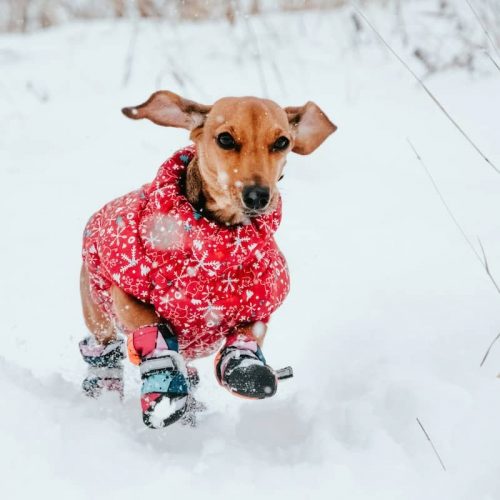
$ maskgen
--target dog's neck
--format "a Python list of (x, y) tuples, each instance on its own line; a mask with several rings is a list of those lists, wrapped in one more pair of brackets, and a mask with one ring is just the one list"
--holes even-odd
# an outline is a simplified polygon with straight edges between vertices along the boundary
[(200, 170), (197, 156), (194, 156), (187, 167), (185, 176), (184, 189), (184, 194), (195, 210), (207, 218), (224, 225), (227, 222), (218, 217), (216, 213), (208, 209), (208, 202), (215, 202), (210, 193), (202, 176)]
[(197, 156), (194, 156), (188, 165), (186, 170), (184, 186), (183, 185), (184, 194), (188, 200), (198, 212), (202, 213), (206, 211), (206, 198), (203, 187), (203, 181), (199, 169)]

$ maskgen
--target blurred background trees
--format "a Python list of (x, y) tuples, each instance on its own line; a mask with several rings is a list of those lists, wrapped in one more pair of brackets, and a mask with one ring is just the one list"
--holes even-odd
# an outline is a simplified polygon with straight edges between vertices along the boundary
[[(208, 20), (222, 20), (233, 25), (252, 16), (261, 16), (274, 13), (304, 10), (316, 10), (321, 16), (321, 10), (349, 9), (353, 46), (375, 41), (374, 35), (362, 20), (348, 0), (0, 0), (0, 32), (26, 33), (74, 21), (102, 19), (156, 20), (200, 22)], [(456, 67), (473, 70), (478, 54), (485, 51), (495, 65), (500, 65), (500, 0), (358, 0), (358, 4), (368, 11), (373, 7), (391, 13), (387, 18), (393, 19), (393, 38), (421, 63), (424, 75)]]
[[(0, 31), (20, 32), (48, 27), (75, 19), (115, 18), (132, 17), (201, 20), (225, 17), (230, 20), (240, 15), (255, 15), (263, 12), (338, 8), (350, 2), (346, 0), (1, 0), (0, 5)], [(446, 11), (454, 2), (450, 0), (434, 0), (430, 3), (426, 0), (360, 0), (360, 4), (381, 4), (400, 13), (406, 4), (415, 3), (425, 4), (426, 9), (437, 14)], [(463, 3), (472, 3), (480, 16), (488, 23), (500, 24), (500, 0), (463, 0)]]

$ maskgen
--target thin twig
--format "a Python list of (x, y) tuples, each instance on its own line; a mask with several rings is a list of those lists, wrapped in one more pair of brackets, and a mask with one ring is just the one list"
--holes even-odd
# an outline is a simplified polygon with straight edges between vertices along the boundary
[[(276, 61), (272, 54), (276, 52), (273, 48), (270, 48), (267, 42), (264, 47), (264, 53), (268, 55), (269, 62), (271, 67), (275, 75), (277, 81), (281, 88), (282, 93), (287, 96), (285, 81), (282, 75), (279, 65)], [(264, 16), (259, 16), (259, 20), (264, 29), (266, 30), (267, 40), (271, 40), (275, 39), (275, 46), (283, 43), (278, 33), (267, 21)]]
[(489, 272), (489, 265), (487, 257), (485, 253), (484, 248), (480, 239), (478, 237), (478, 242), (481, 248), (482, 254), (482, 262), (486, 272)]
[(135, 48), (136, 43), (138, 35), (139, 28), (139, 24), (136, 18), (133, 22), (133, 27), (129, 44), (126, 58), (125, 63), (125, 68), (122, 83), (123, 88), (128, 85), (132, 72), (132, 68), (134, 60)]
[(500, 71), (500, 66), (491, 56), (488, 51), (484, 50), (485, 54), (490, 60), (494, 65), (496, 68), (496, 69)]
[(490, 270), (489, 264), (487, 258), (483, 245), (480, 239), (478, 237), (478, 241), (482, 252), (483, 260), (483, 266), (485, 270), (491, 281), (495, 287), (498, 293), (500, 294), (500, 287), (494, 278)]
[(469, 0), (465, 0), (468, 5), (470, 9), (473, 13), (476, 19), (480, 25), (484, 33), (488, 39), (491, 45), (495, 51), (498, 57), (500, 58), (500, 53), (493, 38), (491, 36), (483, 21)]
[(493, 346), (500, 338), (500, 333), (498, 333), (498, 334), (493, 340), (486, 351), (480, 364), (480, 367), (482, 367), (486, 360)]
[(450, 207), (446, 201), (439, 188), (435, 180), (427, 166), (424, 162), (420, 155), (417, 151), (412, 143), (408, 137), (407, 142), (413, 151), (421, 165), (424, 169), (433, 186), (433, 187), (441, 201), (451, 219), (474, 254), (484, 268), (484, 263), (480, 255), (472, 243), (470, 239), (461, 225), (453, 213)]
[(472, 243), (470, 239), (447, 203), (430, 171), (417, 151), (409, 139), (407, 137), (407, 141), (429, 178), (441, 201), (455, 225), (458, 229), (486, 273), (499, 295), (500, 293), (500, 287), (493, 275), (492, 275), (484, 248), (480, 239), (478, 237), (478, 241), (482, 255), (480, 255)]
[(423, 432), (430, 444), (442, 467), (445, 472), (447, 470), (441, 458), (429, 435), (423, 426), (421, 422), (417, 416), (416, 420)]
[[(477, 259), (486, 273), (499, 295), (500, 293), (500, 287), (492, 274), (484, 247), (480, 239), (478, 237), (478, 242), (481, 249), (481, 254), (479, 254), (456, 217), (455, 216), (439, 188), (430, 171), (417, 151), (409, 139), (407, 137), (407, 141), (426, 173), (448, 214)], [(500, 333), (493, 341), (486, 352), (480, 365), (482, 367), (494, 343), (500, 338)]]
[(497, 168), (481, 150), (449, 113), (441, 103), (428, 88), (421, 79), (410, 67), (395, 51), (391, 46), (382, 36), (355, 3), (351, 1), (351, 4), (356, 11), (371, 29), (382, 43), (413, 77), (426, 93), (455, 127), (490, 167), (494, 169), (500, 175), (500, 169)]
[(265, 74), (263, 66), (262, 55), (259, 45), (258, 38), (252, 26), (248, 17), (244, 15), (244, 22), (250, 39), (254, 46), (255, 55), (255, 59), (263, 94), (266, 98), (268, 95), (268, 88)]

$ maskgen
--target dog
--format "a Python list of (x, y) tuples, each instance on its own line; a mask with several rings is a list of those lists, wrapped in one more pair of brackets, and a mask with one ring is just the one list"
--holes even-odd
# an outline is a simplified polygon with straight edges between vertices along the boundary
[(147, 119), (161, 126), (184, 128), (190, 132), (191, 145), (177, 152), (163, 164), (153, 182), (108, 204), (91, 217), (84, 231), (83, 260), (80, 283), (84, 320), (91, 334), (80, 342), (80, 351), (90, 370), (82, 386), (87, 395), (96, 397), (108, 389), (123, 393), (122, 364), (126, 348), (119, 332), (126, 333), (129, 359), (140, 367), (142, 380), (141, 401), (144, 424), (152, 428), (164, 427), (182, 418), (189, 407), (192, 389), (197, 384), (197, 373), (187, 362), (217, 351), (215, 370), (218, 383), (234, 394), (248, 399), (263, 399), (276, 394), (278, 380), (276, 373), (266, 362), (261, 349), (270, 316), (281, 304), (289, 291), (289, 277), (286, 263), (273, 238), (281, 219), (281, 200), (277, 184), (282, 177), (288, 152), (309, 155), (337, 128), (315, 103), (283, 108), (271, 100), (254, 97), (224, 97), (210, 106), (191, 101), (169, 91), (157, 91), (143, 104), (122, 109), (125, 116), (134, 120)]

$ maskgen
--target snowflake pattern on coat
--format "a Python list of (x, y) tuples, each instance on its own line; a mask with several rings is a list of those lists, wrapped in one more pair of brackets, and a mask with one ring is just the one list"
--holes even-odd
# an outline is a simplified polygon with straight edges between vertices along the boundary
[(281, 199), (272, 213), (253, 218), (248, 224), (229, 227), (207, 219), (197, 212), (182, 193), (181, 182), (184, 171), (196, 152), (194, 145), (177, 152), (161, 166), (155, 180), (139, 189), (109, 203), (91, 217), (84, 231), (83, 259), (89, 273), (91, 292), (94, 301), (107, 314), (116, 320), (109, 291), (111, 285), (115, 284), (128, 294), (154, 306), (158, 314), (169, 322), (178, 337), (180, 350), (188, 360), (208, 355), (218, 349), (223, 339), (239, 325), (257, 321), (267, 322), (270, 316), (283, 302), (289, 290), (289, 276), (286, 262), (274, 239), (274, 233), (281, 222)]

